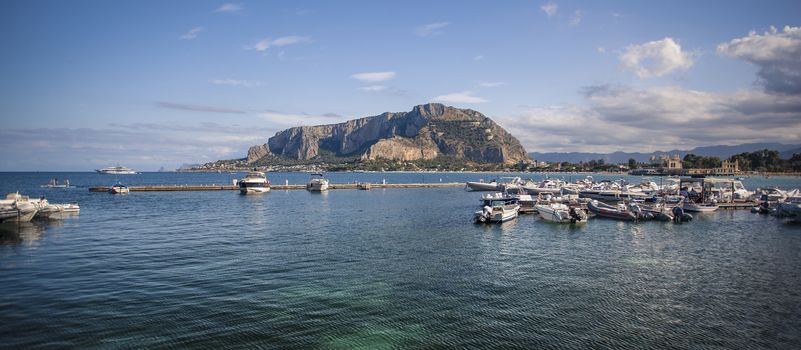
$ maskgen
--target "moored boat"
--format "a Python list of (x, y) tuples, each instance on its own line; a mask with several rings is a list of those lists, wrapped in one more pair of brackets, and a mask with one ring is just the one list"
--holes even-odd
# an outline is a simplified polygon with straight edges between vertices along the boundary
[(557, 223), (566, 223), (575, 224), (586, 223), (588, 219), (588, 215), (583, 210), (560, 203), (550, 203), (548, 204), (539, 204), (535, 206), (539, 216), (544, 220)]
[(775, 215), (780, 218), (784, 218), (789, 219), (793, 221), (801, 221), (801, 196), (787, 198), (784, 202), (778, 204), (775, 211)]
[(692, 212), (712, 212), (718, 209), (720, 207), (714, 203), (702, 203), (686, 202), (681, 206), (685, 211)]
[(612, 206), (596, 200), (592, 200), (587, 204), (588, 210), (599, 216), (618, 220), (631, 221), (637, 220), (637, 215), (631, 211), (629, 209), (624, 203), (621, 203), (616, 206)]
[(253, 170), (255, 171), (248, 172), (245, 177), (237, 182), (241, 194), (257, 194), (269, 192), (271, 190), (271, 186), (270, 182), (266, 177), (265, 173)]
[(0, 222), (28, 222), (37, 214), (38, 209), (34, 204), (30, 202), (28, 197), (21, 195), (17, 192), (15, 193), (11, 193), (6, 196), (6, 199), (0, 200)]
[(109, 188), (109, 192), (113, 194), (126, 194), (130, 192), (130, 190), (127, 186), (120, 183), (117, 183)]
[(64, 183), (59, 183), (57, 178), (53, 178), (49, 183), (45, 185), (41, 185), (40, 187), (45, 188), (66, 188), (75, 187), (70, 185), (70, 183), (68, 179), (63, 182)]
[(319, 192), (326, 191), (329, 186), (329, 181), (324, 177), (322, 173), (311, 173), (311, 178), (307, 184), (306, 189), (313, 192)]
[(495, 194), (489, 194), (482, 196), (482, 210), (476, 211), (474, 214), (474, 222), (479, 223), (500, 223), (517, 218), (519, 212), (520, 206), (516, 197), (510, 195), (505, 193), (497, 193)]

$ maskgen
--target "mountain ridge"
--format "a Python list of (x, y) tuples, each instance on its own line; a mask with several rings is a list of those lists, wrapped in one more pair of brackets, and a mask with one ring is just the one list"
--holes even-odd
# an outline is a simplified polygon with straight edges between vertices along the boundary
[(690, 153), (701, 156), (714, 156), (724, 159), (736, 154), (747, 152), (752, 152), (765, 149), (769, 149), (779, 151), (781, 159), (788, 159), (795, 153), (801, 153), (801, 144), (761, 143), (748, 143), (737, 145), (724, 145), (702, 146), (687, 150), (680, 150), (676, 149), (668, 151), (657, 151), (648, 153), (640, 152), (626, 152), (618, 151), (610, 153), (566, 152), (530, 152), (528, 155), (533, 159), (546, 162), (568, 162), (575, 163), (601, 159), (608, 163), (625, 163), (632, 158), (639, 162), (648, 162), (651, 156), (671, 155), (678, 154), (681, 158)]

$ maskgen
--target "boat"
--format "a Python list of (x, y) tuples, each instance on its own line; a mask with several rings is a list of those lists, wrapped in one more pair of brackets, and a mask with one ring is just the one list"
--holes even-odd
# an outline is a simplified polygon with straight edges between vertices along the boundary
[(65, 183), (59, 184), (57, 178), (53, 178), (49, 183), (45, 185), (41, 185), (40, 187), (45, 188), (68, 188), (75, 187), (70, 185), (70, 183), (68, 179), (63, 182)]
[(113, 167), (108, 167), (100, 169), (95, 169), (96, 172), (106, 174), (114, 174), (118, 175), (133, 174), (137, 174), (139, 173), (129, 168), (121, 166), (115, 166)]
[(493, 194), (487, 194), (481, 197), (482, 209), (474, 213), (474, 223), (502, 223), (517, 218), (519, 212), (520, 206), (516, 197), (512, 196), (507, 193), (497, 193)]
[(245, 177), (237, 182), (241, 194), (257, 194), (269, 192), (271, 189), (271, 183), (266, 177), (265, 173), (258, 171), (254, 170), (247, 173)]
[(63, 204), (55, 204), (51, 203), (45, 198), (29, 200), (38, 210), (36, 214), (36, 218), (58, 219), (67, 216), (79, 213), (80, 211), (80, 207), (77, 203)]
[(499, 184), (496, 179), (489, 182), (485, 182), (482, 180), (478, 182), (466, 182), (466, 185), (465, 189), (469, 191), (497, 191), (501, 189)]
[(6, 199), (0, 200), (0, 222), (28, 222), (35, 216), (38, 210), (34, 204), (30, 202), (29, 197), (21, 195), (17, 192), (15, 193), (11, 193), (6, 196)]
[(566, 186), (564, 182), (560, 180), (550, 179), (546, 179), (538, 183), (532, 182), (523, 186), (523, 189), (530, 194), (538, 194), (541, 192), (550, 192), (554, 193), (561, 192), (563, 187)]
[(130, 192), (130, 189), (125, 185), (118, 183), (110, 187), (109, 192), (113, 194), (126, 194)]
[(578, 224), (587, 222), (588, 218), (587, 214), (583, 210), (568, 206), (562, 203), (551, 203), (547, 204), (539, 204), (535, 206), (538, 213), (541, 218), (549, 222), (562, 223)]
[(801, 221), (801, 196), (796, 196), (787, 198), (784, 202), (778, 204), (774, 213), (777, 217), (790, 219), (796, 221)]
[(519, 194), (515, 196), (520, 206), (519, 213), (529, 213), (536, 212), (535, 206), (536, 200), (531, 195), (525, 194)]
[(319, 192), (326, 191), (329, 186), (329, 180), (325, 179), (322, 173), (311, 173), (311, 178), (306, 186), (307, 191)]
[(597, 200), (592, 200), (587, 204), (588, 210), (599, 216), (618, 220), (631, 221), (637, 220), (637, 215), (630, 210), (624, 203), (620, 203), (616, 206), (606, 204)]
[(686, 200), (682, 207), (684, 211), (693, 212), (712, 212), (718, 209), (720, 207), (715, 203), (701, 203), (687, 202)]
[(645, 201), (649, 196), (640, 192), (633, 192), (614, 190), (584, 190), (579, 192), (579, 198), (586, 198), (608, 202), (632, 201)]
[(361, 182), (357, 183), (357, 189), (364, 190), (370, 190), (371, 188), (371, 183), (367, 182)]

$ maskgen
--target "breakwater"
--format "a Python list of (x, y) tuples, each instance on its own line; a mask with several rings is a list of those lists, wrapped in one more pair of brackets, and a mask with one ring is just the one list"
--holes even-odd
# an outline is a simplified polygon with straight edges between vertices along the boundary
[[(127, 186), (132, 191), (208, 191), (231, 190), (238, 190), (239, 186), (229, 185), (144, 185), (140, 186)], [(374, 189), (383, 188), (435, 188), (458, 187), (463, 187), (465, 183), (458, 183), (450, 182), (448, 183), (415, 183), (385, 184), (381, 183), (369, 185)], [(271, 185), (271, 189), (276, 190), (302, 190), (306, 189), (306, 185), (300, 184), (294, 184), (290, 185)], [(359, 183), (342, 183), (340, 184), (330, 184), (328, 189), (358, 189)], [(109, 192), (110, 186), (93, 186), (88, 188), (90, 192)]]

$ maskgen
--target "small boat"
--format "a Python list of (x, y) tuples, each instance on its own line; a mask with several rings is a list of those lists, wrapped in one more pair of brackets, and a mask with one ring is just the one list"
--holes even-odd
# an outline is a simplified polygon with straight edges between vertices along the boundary
[(110, 187), (109, 192), (113, 194), (126, 194), (130, 192), (129, 188), (125, 185), (118, 183)]
[(241, 194), (257, 194), (269, 192), (271, 189), (270, 185), (271, 185), (270, 181), (266, 177), (265, 173), (254, 170), (255, 171), (248, 172), (245, 177), (237, 182)]
[(577, 224), (586, 223), (588, 219), (588, 215), (583, 210), (568, 206), (561, 203), (551, 203), (549, 204), (539, 204), (535, 206), (538, 213), (541, 218), (549, 222)]
[(718, 209), (720, 207), (715, 203), (701, 203), (685, 202), (682, 207), (685, 211), (692, 212), (712, 212)]
[(531, 213), (536, 212), (535, 205), (536, 201), (531, 195), (525, 194), (514, 195), (517, 199), (520, 206), (519, 213)]
[(58, 180), (57, 178), (53, 178), (49, 183), (45, 185), (41, 185), (40, 187), (45, 188), (70, 188), (75, 186), (71, 186), (69, 181), (67, 178), (64, 183), (60, 184), (59, 185)]
[(797, 196), (788, 198), (783, 202), (778, 204), (775, 211), (775, 215), (780, 218), (785, 218), (796, 221), (801, 221), (801, 196)]
[(496, 179), (489, 182), (484, 182), (483, 180), (478, 182), (466, 182), (466, 190), (473, 191), (497, 191), (501, 189), (499, 184)]
[(505, 193), (496, 193), (482, 196), (481, 200), (482, 204), (482, 210), (476, 211), (474, 214), (474, 223), (500, 223), (517, 218), (519, 212), (520, 206), (517, 201), (517, 198)]
[(329, 186), (329, 180), (325, 179), (322, 173), (313, 173), (310, 180), (307, 184), (306, 188), (308, 191), (319, 192), (326, 191)]
[(133, 174), (137, 174), (139, 173), (129, 168), (121, 166), (115, 166), (113, 167), (109, 167), (101, 169), (95, 169), (96, 172), (104, 174), (114, 174), (118, 175)]
[(361, 182), (357, 183), (357, 189), (364, 190), (370, 190), (371, 188), (371, 184), (368, 182)]
[(630, 210), (624, 203), (621, 203), (616, 206), (606, 204), (597, 200), (592, 200), (587, 204), (588, 210), (599, 216), (618, 220), (633, 221), (637, 220), (637, 215)]
[(36, 216), (38, 218), (58, 219), (67, 216), (79, 213), (80, 211), (80, 207), (77, 203), (63, 204), (53, 204), (44, 198), (29, 201), (36, 206), (38, 210)]
[(579, 192), (579, 198), (586, 198), (608, 202), (617, 202), (634, 200), (635, 201), (643, 201), (649, 197), (645, 194), (640, 192), (630, 192), (615, 190), (584, 190)]
[(23, 196), (17, 192), (8, 194), (4, 200), (0, 200), (0, 222), (29, 222), (35, 216), (39, 209), (32, 203), (30, 201), (28, 196)]

